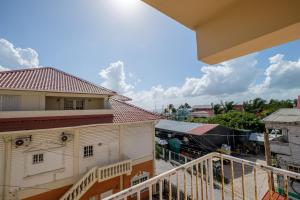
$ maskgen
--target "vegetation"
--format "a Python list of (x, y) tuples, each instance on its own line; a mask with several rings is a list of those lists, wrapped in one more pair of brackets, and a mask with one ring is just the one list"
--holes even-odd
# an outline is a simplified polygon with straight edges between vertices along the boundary
[(292, 108), (296, 106), (297, 100), (278, 100), (272, 99), (268, 102), (261, 98), (256, 98), (249, 101), (245, 101), (243, 104), (243, 111), (236, 111), (233, 106), (235, 105), (233, 101), (217, 104), (211, 104), (214, 112), (214, 116), (207, 118), (190, 119), (186, 120), (191, 122), (210, 123), (214, 123), (223, 125), (231, 128), (240, 129), (245, 129), (259, 131), (261, 132), (264, 131), (264, 126), (262, 122), (261, 124), (261, 119), (267, 116), (281, 108)]
[(212, 116), (213, 117), (206, 118), (202, 118), (190, 119), (191, 122), (203, 123), (220, 124), (231, 128), (240, 129), (245, 129), (258, 131), (262, 131), (264, 130), (264, 126), (261, 122), (261, 121), (255, 114), (251, 113), (236, 111), (229, 111), (229, 112)]

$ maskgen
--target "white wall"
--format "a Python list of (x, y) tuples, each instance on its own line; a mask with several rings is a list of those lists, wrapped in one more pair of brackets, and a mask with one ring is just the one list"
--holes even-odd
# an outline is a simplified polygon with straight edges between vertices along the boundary
[(137, 159), (150, 155), (152, 155), (154, 146), (153, 141), (153, 134), (154, 136), (153, 128), (154, 127), (149, 124), (138, 124), (140, 125), (136, 125), (124, 126), (121, 143), (121, 151), (125, 156), (130, 158), (133, 159)]
[[(79, 132), (80, 137), (79, 142), (80, 142), (79, 149), (79, 173), (85, 173), (89, 169), (97, 165), (102, 166), (110, 164), (119, 161), (119, 127), (115, 125), (102, 125), (94, 127), (80, 129), (80, 134)], [(87, 158), (83, 158), (83, 151), (84, 147), (89, 145), (93, 145), (94, 151), (94, 156)]]
[[(14, 137), (13, 140), (12, 151), (11, 174), (11, 185), (19, 185), (24, 187), (28, 187), (42, 184), (51, 182), (65, 178), (73, 176), (73, 142), (71, 141), (67, 142), (64, 146), (60, 141), (60, 136), (63, 131), (42, 131), (37, 134), (32, 134), (32, 141), (29, 146), (25, 146), (17, 147), (14, 144)], [(32, 164), (32, 155), (37, 153), (44, 153), (44, 162), (41, 164)]]
[[(11, 175), (10, 184), (25, 187), (32, 187), (61, 180), (74, 177), (75, 174), (77, 181), (77, 169), (79, 174), (83, 174), (89, 169), (95, 166), (104, 166), (129, 158), (134, 160), (144, 158), (153, 155), (153, 136), (154, 132), (153, 123), (141, 123), (137, 124), (128, 124), (118, 125), (114, 124), (108, 125), (100, 125), (81, 128), (62, 129), (38, 131), (30, 132), (25, 134), (23, 131), (22, 135), (15, 133), (12, 137)], [(32, 135), (32, 140), (29, 146), (16, 147), (14, 143), (16, 137)], [(44, 164), (32, 165), (32, 154), (44, 153)], [(94, 145), (94, 155), (89, 158), (83, 158), (83, 148), (88, 145)], [(60, 137), (63, 132), (71, 134), (71, 140), (64, 145), (60, 141)], [(3, 143), (0, 139), (0, 172), (4, 164), (1, 160), (4, 155), (3, 147)], [(74, 145), (74, 138), (77, 132), (78, 136), (79, 146)], [(0, 174), (0, 185), (3, 176)], [(16, 189), (12, 187), (12, 192)], [(77, 156), (75, 152), (78, 152)]]
[(2, 196), (3, 189), (2, 185), (4, 185), (4, 142), (2, 138), (0, 136), (0, 200)]

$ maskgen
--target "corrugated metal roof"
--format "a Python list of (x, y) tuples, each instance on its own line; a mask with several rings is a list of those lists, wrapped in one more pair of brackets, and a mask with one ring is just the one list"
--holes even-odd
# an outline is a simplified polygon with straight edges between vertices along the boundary
[(79, 78), (54, 68), (48, 67), (42, 67), (40, 68), (35, 68), (18, 70), (6, 71), (0, 72), (0, 89), (28, 90), (37, 91), (59, 92), (74, 93), (100, 94), (101, 95), (115, 95), (116, 93), (110, 90), (100, 86), (98, 86), (85, 80)]
[(191, 107), (194, 109), (212, 109), (212, 106), (210, 105), (195, 105)]
[(300, 122), (300, 109), (294, 108), (286, 108), (282, 109), (279, 109), (279, 110), (275, 112), (263, 119), (263, 122), (280, 122), (287, 123), (296, 122)]
[(156, 124), (155, 128), (168, 131), (182, 133), (186, 134), (201, 135), (214, 128), (219, 125), (217, 124), (209, 124), (193, 123), (185, 122), (170, 120), (160, 120), (159, 123)]

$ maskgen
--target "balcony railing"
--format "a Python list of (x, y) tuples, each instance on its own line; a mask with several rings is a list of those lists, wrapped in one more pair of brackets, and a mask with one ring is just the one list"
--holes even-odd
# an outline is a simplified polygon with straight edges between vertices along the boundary
[[(109, 200), (130, 199), (134, 196), (139, 200), (147, 193), (150, 200), (155, 199), (179, 199), (189, 200), (198, 199), (204, 199), (208, 200), (221, 199), (223, 200), (228, 199), (253, 199), (258, 200), (264, 197), (271, 200), (275, 195), (279, 195), (275, 190), (281, 191), (281, 194), (284, 199), (289, 199), (289, 194), (291, 194), (291, 181), (300, 180), (300, 174), (276, 168), (262, 164), (218, 153), (211, 153), (182, 165), (178, 167), (163, 173), (144, 182), (124, 190), (104, 199)], [(273, 187), (273, 181), (277, 184)], [(271, 194), (266, 197), (265, 194)]]
[(132, 160), (129, 159), (124, 161), (112, 164), (107, 166), (101, 167), (95, 167), (91, 169), (60, 198), (60, 200), (79, 200), (85, 193), (91, 187), (97, 182), (101, 182), (121, 175), (131, 173), (132, 169)]

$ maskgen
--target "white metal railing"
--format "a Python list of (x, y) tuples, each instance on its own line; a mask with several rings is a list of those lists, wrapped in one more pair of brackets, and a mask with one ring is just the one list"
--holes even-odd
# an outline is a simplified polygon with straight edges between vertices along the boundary
[(279, 195), (274, 193), (275, 188), (272, 183), (277, 181), (276, 186), (282, 188), (281, 195), (286, 199), (293, 198), (289, 196), (291, 180), (300, 180), (300, 174), (293, 172), (242, 159), (218, 153), (210, 153), (159, 175), (137, 185), (131, 187), (104, 199), (105, 200), (115, 200), (131, 198), (132, 196), (136, 196), (137, 200), (140, 200), (142, 195), (148, 194), (150, 200), (155, 199), (182, 199), (186, 200), (201, 199), (211, 200), (218, 199), (230, 199), (234, 200), (239, 199), (256, 199), (254, 200), (262, 199), (266, 194), (270, 194), (266, 199), (272, 199), (274, 195)]
[(82, 178), (65, 193), (60, 199), (61, 200), (76, 200), (81, 198), (84, 194), (97, 180), (97, 167), (94, 167), (88, 171)]
[(79, 200), (85, 193), (88, 189), (94, 185), (97, 181), (100, 182), (119, 176), (125, 174), (130, 174), (132, 170), (132, 160), (128, 159), (128, 160), (123, 161), (106, 166), (102, 167), (93, 167), (75, 184), (59, 199), (62, 200)]
[(104, 181), (121, 175), (126, 174), (127, 174), (131, 173), (132, 169), (132, 160), (128, 159), (130, 160), (127, 160), (114, 164), (107, 166), (103, 166), (105, 167), (98, 168), (98, 181)]

